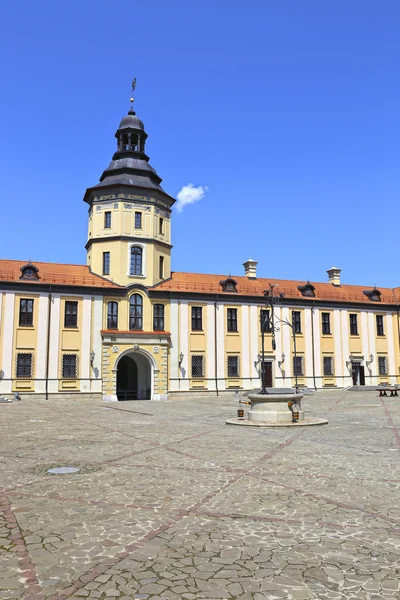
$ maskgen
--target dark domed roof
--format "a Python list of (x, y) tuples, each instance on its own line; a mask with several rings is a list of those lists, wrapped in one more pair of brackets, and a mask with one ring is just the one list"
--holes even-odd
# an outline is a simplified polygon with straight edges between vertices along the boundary
[(122, 129), (132, 128), (133, 129), (139, 129), (144, 131), (144, 125), (142, 121), (138, 118), (133, 110), (130, 110), (127, 115), (123, 117), (121, 121), (119, 126), (119, 130)]

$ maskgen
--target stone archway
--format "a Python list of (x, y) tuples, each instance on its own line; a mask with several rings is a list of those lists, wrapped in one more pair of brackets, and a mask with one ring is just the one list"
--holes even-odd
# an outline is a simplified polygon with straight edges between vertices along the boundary
[(154, 370), (152, 361), (143, 352), (133, 351), (127, 351), (120, 357), (116, 366), (116, 396), (119, 401), (124, 400), (148, 400), (152, 398), (153, 378), (153, 372)]

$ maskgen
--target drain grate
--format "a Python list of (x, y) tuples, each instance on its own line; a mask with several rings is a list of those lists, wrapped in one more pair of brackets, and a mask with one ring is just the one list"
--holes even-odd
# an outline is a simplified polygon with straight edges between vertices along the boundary
[(80, 468), (66, 466), (68, 467), (61, 467), (51, 468), (47, 470), (48, 473), (53, 474), (69, 474), (76, 473), (80, 471)]

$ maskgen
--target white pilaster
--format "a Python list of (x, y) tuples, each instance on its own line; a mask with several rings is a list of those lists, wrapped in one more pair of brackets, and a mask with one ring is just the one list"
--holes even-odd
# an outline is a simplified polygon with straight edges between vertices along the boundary
[(91, 339), (91, 297), (86, 295), (83, 297), (82, 308), (82, 320), (81, 345), (80, 368), (80, 389), (85, 392), (89, 391), (90, 387), (89, 383), (91, 366), (90, 365)]
[(242, 349), (241, 354), (241, 367), (242, 387), (245, 389), (250, 389), (251, 386), (250, 381), (251, 372), (250, 369), (250, 343), (249, 320), (249, 314), (250, 314), (248, 305), (243, 305), (241, 311), (242, 315), (241, 332)]
[[(0, 366), (0, 371), (2, 371), (2, 377), (0, 380), (0, 391), (3, 393), (11, 393), (12, 387), (12, 383), (11, 379), (13, 378), (12, 367), (13, 338), (14, 318), (14, 310), (15, 296), (14, 292), (6, 292), (4, 302), (4, 312), (3, 335), (2, 362)], [(3, 382), (3, 378), (9, 380)]]
[[(321, 363), (320, 322), (320, 313), (319, 309), (314, 307), (311, 311), (312, 314), (314, 334), (314, 359), (315, 379), (315, 383), (316, 387), (322, 387), (322, 372)], [(311, 384), (314, 385), (314, 380)]]
[[(284, 387), (282, 373), (282, 368), (283, 370), (286, 363), (280, 364), (283, 350), (282, 343), (282, 339), (281, 332), (278, 330), (275, 334), (275, 338), (276, 346), (274, 366), (275, 366), (275, 379), (273, 383), (274, 387)], [(281, 307), (277, 305), (274, 309), (276, 317), (281, 320)], [(276, 325), (281, 329), (281, 325), (277, 321)]]
[(91, 390), (94, 392), (102, 392), (102, 384), (101, 380), (102, 376), (102, 337), (100, 332), (103, 328), (103, 300), (102, 296), (95, 296), (93, 299), (93, 330), (92, 334), (94, 357), (93, 368), (91, 368), (91, 376), (93, 380), (91, 383)]
[(305, 324), (304, 328), (305, 344), (305, 366), (306, 384), (308, 387), (313, 385), (313, 374), (312, 351), (312, 327), (311, 323), (312, 315), (311, 308), (304, 308), (304, 318)]
[(206, 342), (206, 346), (207, 350), (206, 355), (207, 366), (206, 373), (206, 377), (208, 378), (207, 385), (208, 390), (216, 390), (215, 379), (215, 314), (216, 310), (214, 304), (215, 303), (208, 303), (206, 309), (207, 313), (206, 323), (207, 321)]
[(49, 379), (48, 390), (53, 393), (58, 391), (58, 381), (60, 369), (60, 361), (61, 359), (59, 355), (60, 339), (60, 294), (52, 294), (51, 309), (50, 338), (49, 369)]
[(351, 376), (351, 371), (346, 365), (346, 363), (349, 359), (349, 325), (348, 320), (349, 318), (347, 310), (341, 310), (341, 322), (342, 344), (343, 363), (344, 381), (344, 386), (351, 385), (352, 381)]
[(367, 314), (364, 310), (361, 314), (361, 335), (362, 353), (364, 357), (365, 373), (365, 381), (366, 385), (370, 384), (370, 373), (368, 369), (369, 364), (366, 363), (369, 361), (369, 354), (370, 356), (369, 346), (368, 325), (367, 318)]
[(393, 384), (397, 383), (395, 361), (395, 352), (393, 332), (393, 318), (391, 313), (386, 313), (386, 334), (387, 338), (388, 358), (388, 362), (390, 378), (390, 383)]
[[(366, 380), (366, 384), (369, 383), (373, 385), (377, 383), (377, 369), (378, 361), (376, 353), (375, 334), (375, 324), (374, 319), (375, 315), (371, 312), (368, 312), (366, 316), (367, 318), (368, 337), (369, 345), (369, 350), (368, 355), (365, 356), (365, 361), (368, 361), (368, 375), (372, 380), (368, 382)], [(371, 353), (373, 356), (373, 361), (370, 363), (369, 356)]]
[(47, 294), (39, 296), (38, 309), (38, 333), (36, 357), (35, 380), (35, 392), (41, 393), (45, 393), (45, 380), (46, 374), (47, 352), (48, 321), (49, 299)]
[(170, 373), (169, 390), (178, 390), (178, 378), (180, 377), (179, 366), (179, 304), (177, 299), (171, 299), (170, 308), (170, 327), (171, 337), (170, 360)]
[(250, 374), (251, 380), (250, 387), (252, 388), (260, 386), (260, 377), (258, 369), (255, 365), (258, 359), (258, 334), (259, 330), (258, 307), (256, 306), (250, 306), (249, 314), (250, 324), (249, 322), (250, 333), (249, 337), (250, 351)]
[(335, 309), (333, 315), (333, 321), (334, 349), (335, 355), (334, 366), (336, 378), (336, 385), (339, 387), (344, 387), (345, 385), (343, 378), (344, 368), (342, 349), (342, 343), (341, 312), (339, 309)]
[(224, 307), (223, 305), (218, 305), (217, 310), (217, 350), (218, 362), (217, 367), (218, 387), (221, 391), (226, 389), (225, 380), (225, 343), (224, 345), (225, 337)]
[[(291, 333), (291, 329), (288, 325), (281, 324), (282, 335), (283, 343), (283, 348), (282, 350), (285, 355), (285, 361), (283, 366), (285, 373), (285, 387), (292, 387), (291, 379), (292, 373), (292, 360)], [(290, 322), (289, 317), (289, 307), (282, 307), (282, 320)]]
[(179, 348), (183, 355), (183, 360), (180, 367), (180, 390), (189, 390), (190, 367), (189, 346), (189, 331), (188, 329), (189, 309), (187, 301), (181, 301), (179, 305)]

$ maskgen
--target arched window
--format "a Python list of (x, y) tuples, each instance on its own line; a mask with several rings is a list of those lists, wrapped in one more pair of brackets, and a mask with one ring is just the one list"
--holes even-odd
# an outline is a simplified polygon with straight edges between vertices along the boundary
[(164, 331), (164, 305), (162, 304), (155, 304), (154, 307), (153, 329), (155, 331)]
[(143, 320), (143, 302), (142, 297), (138, 294), (133, 294), (130, 298), (129, 324), (129, 330), (142, 330)]
[(143, 251), (141, 247), (135, 246), (131, 247), (130, 270), (130, 275), (142, 275), (142, 259)]
[(107, 321), (107, 329), (118, 329), (118, 303), (116, 302), (109, 302), (108, 304)]

